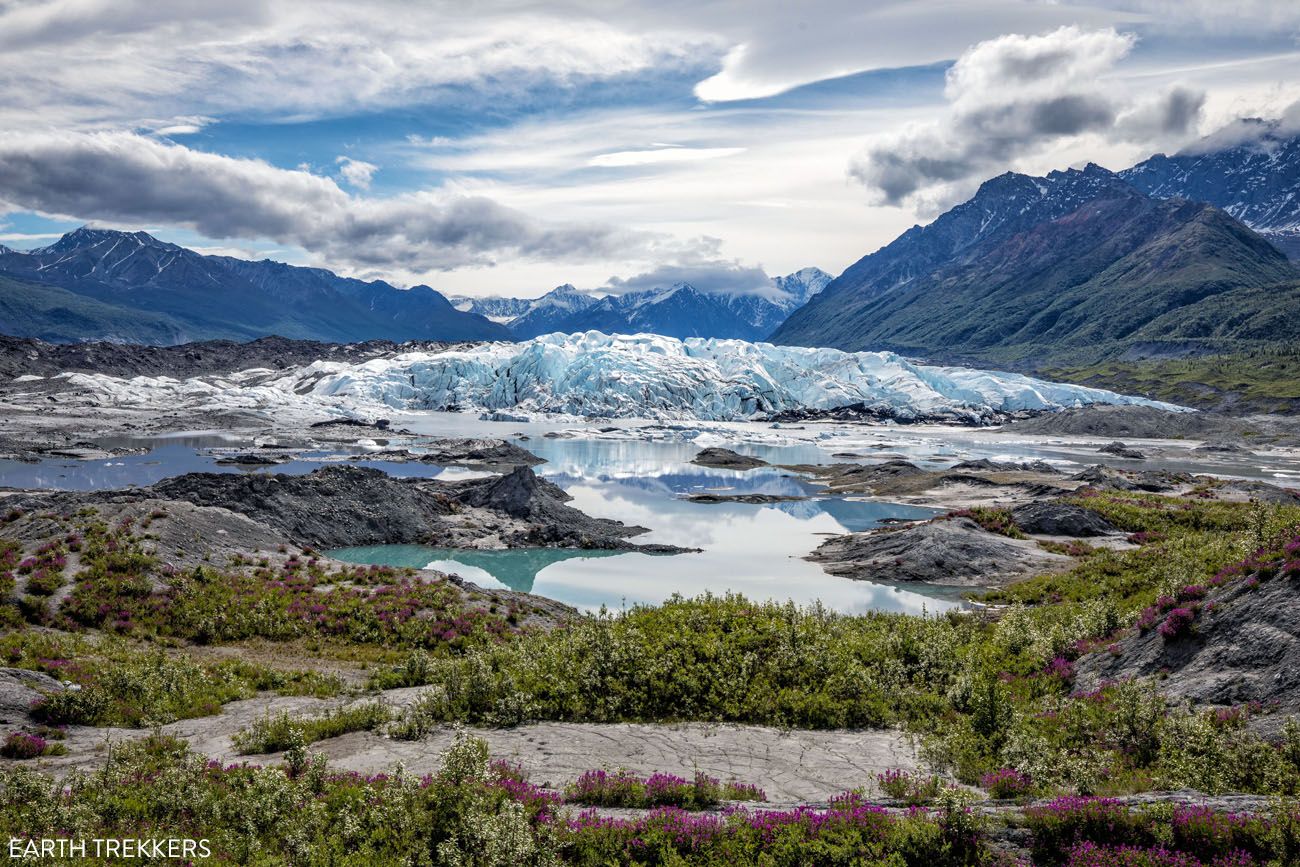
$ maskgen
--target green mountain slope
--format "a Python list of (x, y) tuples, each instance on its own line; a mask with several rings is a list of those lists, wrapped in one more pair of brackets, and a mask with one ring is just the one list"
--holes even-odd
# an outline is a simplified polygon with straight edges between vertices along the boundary
[(0, 276), (0, 333), (15, 336), (37, 338), (51, 342), (71, 342), (89, 340), (106, 340), (131, 343), (172, 344), (188, 340), (185, 328), (177, 321), (165, 315), (121, 308), (59, 288)]
[(1280, 339), (1296, 332), (1298, 270), (1275, 248), (1229, 215), (1211, 206), (1180, 200), (1153, 200), (1126, 186), (1106, 188), (1102, 196), (1065, 215), (992, 241), (959, 264), (944, 264), (884, 294), (861, 294), (830, 287), (806, 309), (803, 322), (776, 332), (776, 342), (828, 345), (851, 350), (890, 349), (913, 356), (1038, 370), (1050, 365), (1091, 363), (1119, 355), (1139, 343), (1209, 339), (1222, 341)]

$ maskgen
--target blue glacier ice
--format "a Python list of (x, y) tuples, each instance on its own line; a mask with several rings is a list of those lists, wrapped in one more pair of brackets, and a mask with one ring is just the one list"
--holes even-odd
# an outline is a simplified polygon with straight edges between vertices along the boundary
[(974, 421), (993, 411), (1047, 410), (1091, 404), (1143, 404), (1172, 410), (1180, 407), (1094, 388), (1049, 382), (1018, 374), (917, 364), (891, 352), (848, 352), (722, 339), (689, 338), (682, 340), (649, 334), (611, 336), (591, 331), (577, 334), (550, 334), (519, 343), (494, 343), (451, 352), (405, 354), (358, 364), (318, 362), (302, 370), (299, 380), (314, 393), (384, 404), (398, 410), (503, 410), (611, 418), (634, 417), (681, 420), (739, 421), (786, 410), (825, 409), (861, 403), (903, 419), (934, 418)]

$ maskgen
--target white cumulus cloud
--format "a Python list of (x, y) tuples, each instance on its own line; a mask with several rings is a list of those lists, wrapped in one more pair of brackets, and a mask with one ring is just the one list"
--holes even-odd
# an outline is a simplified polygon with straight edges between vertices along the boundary
[(202, 152), (131, 133), (64, 133), (0, 133), (0, 202), (41, 213), (114, 223), (156, 223), (190, 228), (212, 239), (268, 239), (301, 247), (330, 261), (365, 268), (445, 269), (493, 263), (503, 256), (582, 261), (617, 258), (670, 260), (712, 249), (711, 241), (677, 242), (665, 236), (606, 225), (546, 222), (485, 197), (430, 190), (383, 198), (350, 196), (331, 179), (305, 171), (281, 169), (259, 160), (235, 158)]
[(1092, 135), (1105, 139), (1140, 140), (1154, 146), (1185, 141), (1194, 132), (1204, 96), (1188, 88), (1175, 85), (1153, 95), (1136, 95), (1109, 76), (1134, 47), (1137, 38), (1110, 28), (1090, 31), (1069, 25), (1041, 35), (1009, 34), (977, 44), (962, 54), (946, 75), (947, 109), (939, 120), (914, 124), (874, 138), (850, 163), (850, 174), (868, 188), (880, 202), (896, 205), (928, 194), (943, 203), (966, 193), (968, 184), (1004, 170), (1019, 157), (1077, 136)]

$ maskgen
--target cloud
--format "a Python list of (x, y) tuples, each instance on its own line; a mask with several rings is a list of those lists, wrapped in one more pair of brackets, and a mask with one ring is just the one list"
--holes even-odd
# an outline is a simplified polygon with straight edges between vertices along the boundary
[(318, 0), (309, 4), (263, 0), (171, 0), (163, 4), (143, 0), (22, 0), (0, 3), (0, 81), (6, 94), (6, 118), (38, 124), (135, 127), (145, 118), (173, 113), (247, 117), (310, 118), (458, 98), (520, 93), (542, 83), (558, 87), (661, 69), (691, 66), (721, 53), (715, 34), (685, 31), (666, 20), (635, 28), (584, 3), (555, 8), (512, 2), (457, 5), (383, 0), (360, 4), (346, 0)]
[(975, 45), (962, 54), (946, 75), (947, 112), (940, 121), (913, 125), (871, 141), (850, 163), (849, 174), (868, 188), (880, 202), (895, 205), (929, 196), (941, 202), (960, 197), (970, 182), (1004, 170), (1018, 158), (1078, 136), (1091, 135), (1107, 140), (1139, 141), (1154, 148), (1166, 142), (1184, 142), (1195, 129), (1205, 95), (1178, 85), (1150, 97), (1136, 98), (1107, 75), (1134, 47), (1137, 38), (1111, 29), (1088, 31), (1069, 25), (1038, 36), (1007, 35)]
[[(753, 0), (726, 25), (714, 23), (735, 39), (718, 72), (697, 84), (695, 94), (705, 101), (751, 100), (773, 96), (812, 82), (877, 69), (924, 65), (949, 60), (974, 42), (1016, 29), (1041, 30), (1072, 23), (1097, 26), (1140, 18), (1123, 9), (1104, 9), (1095, 4), (1071, 2), (1046, 3), (1033, 0), (990, 0), (956, 3), (939, 0), (877, 0), (871, 3), (855, 2), (788, 3), (781, 0)], [(686, 21), (709, 13), (678, 9)]]
[(648, 150), (631, 150), (600, 154), (591, 158), (588, 162), (589, 167), (623, 167), (675, 162), (684, 162), (715, 159), (743, 153), (747, 148), (741, 147), (697, 148), (672, 146), (663, 146)]
[(331, 179), (303, 171), (277, 168), (259, 160), (241, 159), (201, 152), (130, 133), (0, 133), (0, 201), (45, 214), (112, 223), (156, 223), (186, 227), (214, 239), (267, 239), (304, 248), (332, 263), (346, 263), (359, 268), (445, 269), (493, 263), (503, 256), (571, 261), (623, 259), (672, 261), (713, 251), (711, 240), (679, 242), (665, 236), (604, 225), (545, 222), (481, 196), (461, 195), (434, 190), (383, 198), (349, 196)]
[(669, 287), (679, 283), (687, 283), (705, 293), (720, 293), (755, 294), (772, 297), (780, 293), (762, 267), (743, 266), (737, 262), (712, 260), (680, 265), (664, 265), (628, 278), (611, 277), (599, 291), (619, 295), (652, 289)]
[(1246, 117), (1236, 118), (1215, 129), (1207, 135), (1179, 150), (1179, 155), (1197, 155), (1236, 147), (1249, 146), (1265, 151), (1274, 149), (1284, 140), (1300, 133), (1300, 100), (1284, 108), (1274, 117)]
[(344, 156), (338, 156), (335, 163), (339, 166), (339, 173), (343, 180), (354, 187), (362, 189), (370, 189), (372, 177), (378, 169), (377, 165)]

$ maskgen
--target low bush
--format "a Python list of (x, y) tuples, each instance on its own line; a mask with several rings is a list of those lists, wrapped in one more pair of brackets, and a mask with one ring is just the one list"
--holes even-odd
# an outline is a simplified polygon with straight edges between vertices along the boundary
[(901, 801), (910, 806), (920, 806), (932, 803), (944, 788), (938, 776), (919, 774), (899, 769), (891, 769), (877, 775), (877, 784), (882, 793), (891, 798)]
[(756, 786), (734, 782), (723, 783), (700, 772), (696, 773), (692, 781), (669, 774), (657, 773), (644, 778), (628, 771), (591, 770), (586, 772), (564, 790), (567, 802), (591, 806), (633, 808), (676, 807), (686, 810), (700, 810), (715, 807), (723, 801), (766, 801), (766, 795)]
[(182, 655), (170, 656), (160, 650), (143, 652), (109, 644), (92, 657), (38, 659), (31, 666), (72, 682), (70, 687), (44, 696), (31, 708), (37, 719), (48, 724), (118, 725), (142, 727), (218, 713), (223, 703), (248, 698), (263, 690), (275, 690), (290, 694), (314, 694), (322, 696), (337, 694), (343, 686), (337, 678), (309, 672), (285, 672), (234, 660), (201, 663)]
[(745, 722), (808, 728), (873, 727), (937, 714), (943, 706), (942, 692), (962, 668), (963, 649), (984, 627), (964, 617), (921, 618), (882, 613), (846, 617), (817, 606), (753, 602), (740, 596), (704, 596), (691, 600), (675, 597), (656, 607), (638, 606), (620, 614), (602, 613), (548, 633), (526, 634), (512, 641), (472, 649), (458, 657), (413, 656), (411, 662), (377, 672), (370, 685), (376, 688), (433, 684), (409, 716), (409, 731), (415, 736), (435, 723), (458, 721), (506, 726), (533, 719), (605, 722), (678, 719)]
[(371, 731), (387, 723), (391, 716), (389, 709), (377, 701), (354, 706), (338, 708), (320, 716), (306, 717), (293, 717), (286, 713), (265, 717), (254, 722), (252, 726), (233, 734), (232, 741), (239, 753), (247, 755), (279, 752), (356, 731)]
[(57, 743), (50, 743), (41, 736), (22, 732), (12, 732), (0, 746), (0, 756), (13, 759), (30, 759), (50, 755), (62, 755), (66, 753), (66, 747)]
[(1070, 797), (1025, 809), (1024, 823), (1032, 834), (1034, 863), (1042, 865), (1173, 865), (1239, 867), (1273, 864), (1290, 864), (1300, 852), (1300, 807), (1293, 803), (1280, 802), (1269, 816), (1216, 811), (1202, 805), (1163, 804), (1131, 808), (1114, 799)]
[(980, 780), (980, 786), (986, 790), (992, 798), (999, 799), (1023, 798), (1032, 794), (1034, 790), (1032, 782), (1028, 776), (1010, 768), (1002, 768), (984, 775)]

